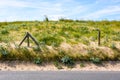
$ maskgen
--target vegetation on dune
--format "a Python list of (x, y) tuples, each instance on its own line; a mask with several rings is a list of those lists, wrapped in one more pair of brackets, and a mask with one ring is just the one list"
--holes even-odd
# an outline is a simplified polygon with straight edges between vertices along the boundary
[[(69, 65), (74, 64), (74, 61), (91, 61), (94, 63), (101, 63), (102, 60), (120, 60), (120, 54), (119, 45), (117, 48), (115, 43), (119, 44), (120, 38), (120, 21), (109, 21), (105, 20), (101, 21), (91, 21), (77, 20), (61, 19), (58, 21), (51, 21), (46, 17), (45, 21), (29, 21), (9, 22), (1, 22), (0, 25), (0, 43), (4, 43), (7, 45), (0, 44), (0, 60), (15, 60), (32, 61), (37, 64), (41, 64), (43, 62), (56, 61), (54, 64), (60, 68), (61, 68), (58, 64), (58, 62), (60, 62), (66, 65)], [(20, 47), (16, 45), (14, 46), (16, 47), (12, 47), (9, 43), (13, 43), (20, 42), (23, 38), (26, 32), (30, 32), (36, 39), (39, 42), (40, 46), (38, 47), (29, 48), (25, 47)], [(72, 46), (77, 44), (81, 43), (87, 46), (88, 46), (88, 49), (86, 49), (87, 53), (83, 53), (73, 52), (69, 50), (68, 51), (62, 50), (60, 46), (62, 43), (66, 43)], [(89, 47), (89, 44), (90, 46), (91, 42), (97, 43), (97, 37), (98, 33), (96, 30), (96, 29), (100, 29), (101, 31), (101, 46), (109, 48), (113, 51), (114, 54), (110, 55), (108, 55), (102, 50), (96, 47), (94, 48)], [(52, 46), (52, 50), (48, 48)], [(30, 41), (32, 44), (33, 46), (33, 43), (34, 42)], [(80, 65), (83, 66), (83, 64)]]
[[(86, 43), (83, 41), (89, 41), (89, 39), (92, 40), (97, 41), (97, 31), (94, 30), (98, 28), (102, 31), (102, 36), (101, 36), (103, 41), (107, 44), (107, 42), (112, 41), (119, 41), (120, 39), (120, 22), (118, 21), (79, 21), (67, 20), (63, 19), (61, 20), (60, 18), (60, 21), (47, 21), (41, 22), (37, 21), (25, 22), (1, 22), (0, 25), (0, 41), (3, 42), (10, 41), (8, 42), (15, 41), (21, 41), (22, 38), (25, 34), (25, 32), (30, 32), (39, 42), (43, 42), (48, 45), (60, 45), (61, 42), (65, 42), (65, 41), (71, 44), (82, 42), (80, 43)], [(7, 37), (9, 38), (4, 38)], [(48, 20), (47, 18), (46, 20)], [(8, 40), (9, 39), (11, 40)]]

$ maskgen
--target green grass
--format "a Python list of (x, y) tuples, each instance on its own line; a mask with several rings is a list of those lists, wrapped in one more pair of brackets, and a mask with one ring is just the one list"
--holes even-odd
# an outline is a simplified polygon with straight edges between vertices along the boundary
[[(94, 31), (94, 29), (99, 28), (101, 30), (102, 34), (101, 36), (103, 41), (107, 36), (110, 36), (106, 38), (113, 41), (118, 41), (120, 40), (119, 37), (120, 37), (119, 33), (120, 29), (119, 30), (120, 24), (119, 26), (119, 21), (82, 21), (72, 21), (60, 20), (60, 21), (38, 22), (40, 21), (17, 22), (1, 22), (0, 25), (0, 36), (6, 36), (13, 37), (11, 38), (15, 41), (21, 41), (21, 40), (25, 34), (25, 32), (29, 32), (40, 42), (45, 42), (45, 44), (50, 45), (52, 45), (59, 46), (61, 42), (66, 41), (71, 44), (73, 44), (73, 43), (72, 39), (76, 39), (75, 40), (74, 44), (75, 43), (81, 42), (85, 44), (87, 43), (81, 40), (81, 39), (85, 38), (89, 40), (90, 37), (94, 37), (95, 39), (95, 41), (97, 41), (96, 36), (97, 38), (97, 31)], [(6, 41), (3, 38), (2, 42)], [(16, 36), (12, 35), (15, 34)]]
[[(118, 60), (120, 59), (119, 48), (116, 47), (114, 43), (119, 43), (120, 39), (120, 21), (105, 21), (107, 20), (99, 21), (93, 21), (75, 20), (77, 21), (71, 20), (61, 19), (58, 21), (53, 21), (47, 20), (47, 16), (45, 21), (26, 21), (6, 22), (0, 22), (0, 43), (4, 43), (7, 44), (11, 43), (15, 43), (18, 45), (20, 43), (17, 43), (21, 41), (25, 35), (26, 32), (30, 32), (36, 39), (40, 45), (40, 47), (35, 47), (31, 48), (21, 47), (16, 46), (14, 49), (13, 47), (6, 45), (8, 46), (1, 45), (0, 50), (0, 60), (16, 60), (31, 61), (37, 63), (47, 62), (52, 61), (57, 61), (62, 63), (61, 59), (64, 60), (62, 59), (66, 56), (71, 59), (69, 60), (77, 61), (81, 61), (83, 60), (88, 61), (92, 60), (94, 62), (99, 62), (99, 58), (101, 60)], [(76, 53), (69, 50), (69, 51), (62, 50), (60, 46), (62, 43), (66, 43), (70, 45), (71, 46), (76, 45), (80, 43), (85, 45), (88, 46), (88, 49), (84, 49), (89, 52), (85, 53)], [(96, 30), (96, 29), (100, 29), (101, 31), (101, 46), (104, 47), (111, 48), (111, 50), (115, 53), (110, 56), (106, 54), (106, 52), (89, 47), (90, 43), (93, 42), (97, 43), (97, 37), (98, 33)], [(48, 46), (51, 46), (53, 50), (49, 49), (48, 50)], [(31, 40), (32, 47), (33, 45), (35, 46)]]

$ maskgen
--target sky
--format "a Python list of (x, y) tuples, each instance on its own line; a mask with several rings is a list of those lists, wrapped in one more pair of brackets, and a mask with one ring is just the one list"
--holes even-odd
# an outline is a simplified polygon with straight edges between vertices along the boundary
[(45, 16), (46, 16), (51, 20), (57, 20), (61, 18), (71, 19), (76, 20), (120, 20), (120, 0), (0, 0), (0, 22), (7, 21), (23, 21), (40, 20), (40, 21), (44, 20)]

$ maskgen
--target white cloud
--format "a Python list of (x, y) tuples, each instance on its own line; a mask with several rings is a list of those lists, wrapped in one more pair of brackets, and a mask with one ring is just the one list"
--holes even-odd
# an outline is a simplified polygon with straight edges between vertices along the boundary
[(88, 9), (84, 6), (80, 5), (78, 6), (74, 6), (69, 8), (71, 9), (67, 9), (67, 8), (63, 10), (66, 12), (66, 16), (71, 16), (82, 13), (83, 12), (87, 10)]
[[(21, 20), (26, 19), (24, 20), (29, 19), (25, 16), (28, 16), (34, 19), (36, 19), (36, 17), (40, 17), (46, 15), (50, 16), (48, 15), (50, 15), (51, 18), (56, 19), (57, 19), (56, 17), (62, 16), (61, 12), (62, 12), (61, 4), (59, 3), (54, 3), (54, 4), (50, 2), (43, 2), (45, 1), (38, 2), (40, 1), (35, 2), (29, 1), (30, 2), (25, 1), (15, 0), (4, 0), (0, 2), (0, 13), (1, 11), (0, 15), (1, 19), (0, 17), (1, 20), (0, 21), (9, 20), (7, 21), (14, 20), (19, 20), (23, 19)], [(52, 17), (51, 16), (52, 14)], [(23, 17), (25, 18), (22, 18)]]
[(89, 14), (85, 16), (83, 16), (83, 18), (92, 19), (92, 18), (97, 19), (101, 17), (106, 16), (117, 14), (120, 14), (120, 6), (110, 6), (101, 10), (99, 10), (95, 12)]
[(11, 7), (26, 7), (27, 3), (23, 1), (15, 0), (1, 0), (0, 3), (0, 8)]
[[(54, 1), (55, 2), (49, 1), (50, 2), (42, 1), (36, 1), (32, 0), (28, 1), (18, 0), (2, 0), (0, 3), (0, 11), (3, 13), (0, 13), (1, 16), (5, 16), (4, 20), (5, 19), (10, 20), (16, 19), (14, 20), (18, 20), (22, 19), (18, 16), (27, 17), (24, 15), (29, 15), (31, 17), (38, 17), (46, 15), (49, 17), (51, 18), (49, 19), (56, 20), (62, 17), (67, 17), (72, 16), (76, 14), (78, 14), (84, 10), (83, 6), (79, 5), (75, 5), (76, 3), (76, 2), (72, 0), (68, 0)], [(11, 12), (10, 13), (10, 14), (7, 13)], [(29, 10), (26, 9), (31, 9)], [(27, 10), (24, 10), (25, 9)]]
[(96, 0), (96, 4), (103, 3), (104, 4), (105, 3), (109, 3), (107, 4), (111, 3), (113, 4), (114, 3), (119, 3), (120, 1), (120, 0)]
[[(11, 21), (18, 20), (40, 20), (38, 19), (42, 20), (44, 19), (44, 15), (46, 15), (50, 18), (48, 19), (56, 20), (62, 17), (66, 18), (79, 19), (79, 18), (86, 19), (97, 19), (102, 17), (108, 15), (120, 14), (120, 6), (118, 5), (114, 6), (108, 5), (101, 6), (101, 4), (106, 3), (108, 2), (109, 5), (109, 1), (109, 0), (94, 0), (97, 1), (93, 3), (83, 4), (82, 5), (82, 0), (52, 0), (53, 1), (47, 0), (0, 0), (0, 21), (2, 21), (9, 20), (7, 21), (13, 20)], [(118, 0), (110, 0), (110, 5), (112, 2), (116, 3), (120, 1)], [(84, 0), (83, 2), (84, 3)], [(108, 6), (110, 7), (107, 7)], [(91, 13), (92, 12), (94, 13)]]

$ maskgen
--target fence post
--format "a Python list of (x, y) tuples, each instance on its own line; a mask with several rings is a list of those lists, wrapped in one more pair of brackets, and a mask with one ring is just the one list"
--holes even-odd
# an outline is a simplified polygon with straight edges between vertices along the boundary
[(97, 29), (98, 33), (98, 46), (100, 46), (101, 42), (100, 43), (101, 37), (101, 33), (100, 29)]
[(33, 36), (28, 32), (26, 32), (26, 34), (22, 41), (21, 41), (19, 45), (20, 47), (25, 40), (26, 38), (27, 40), (27, 46), (30, 47), (30, 39), (29, 41), (30, 38), (34, 41), (37, 46), (39, 46), (39, 44)]
[(36, 40), (31, 34), (27, 32), (29, 37), (34, 41), (37, 46), (39, 46), (39, 44)]
[(29, 36), (27, 34), (27, 46), (30, 47)]
[(19, 46), (21, 46), (23, 42), (24, 42), (28, 35), (27, 32), (25, 36), (23, 39), (20, 43)]

